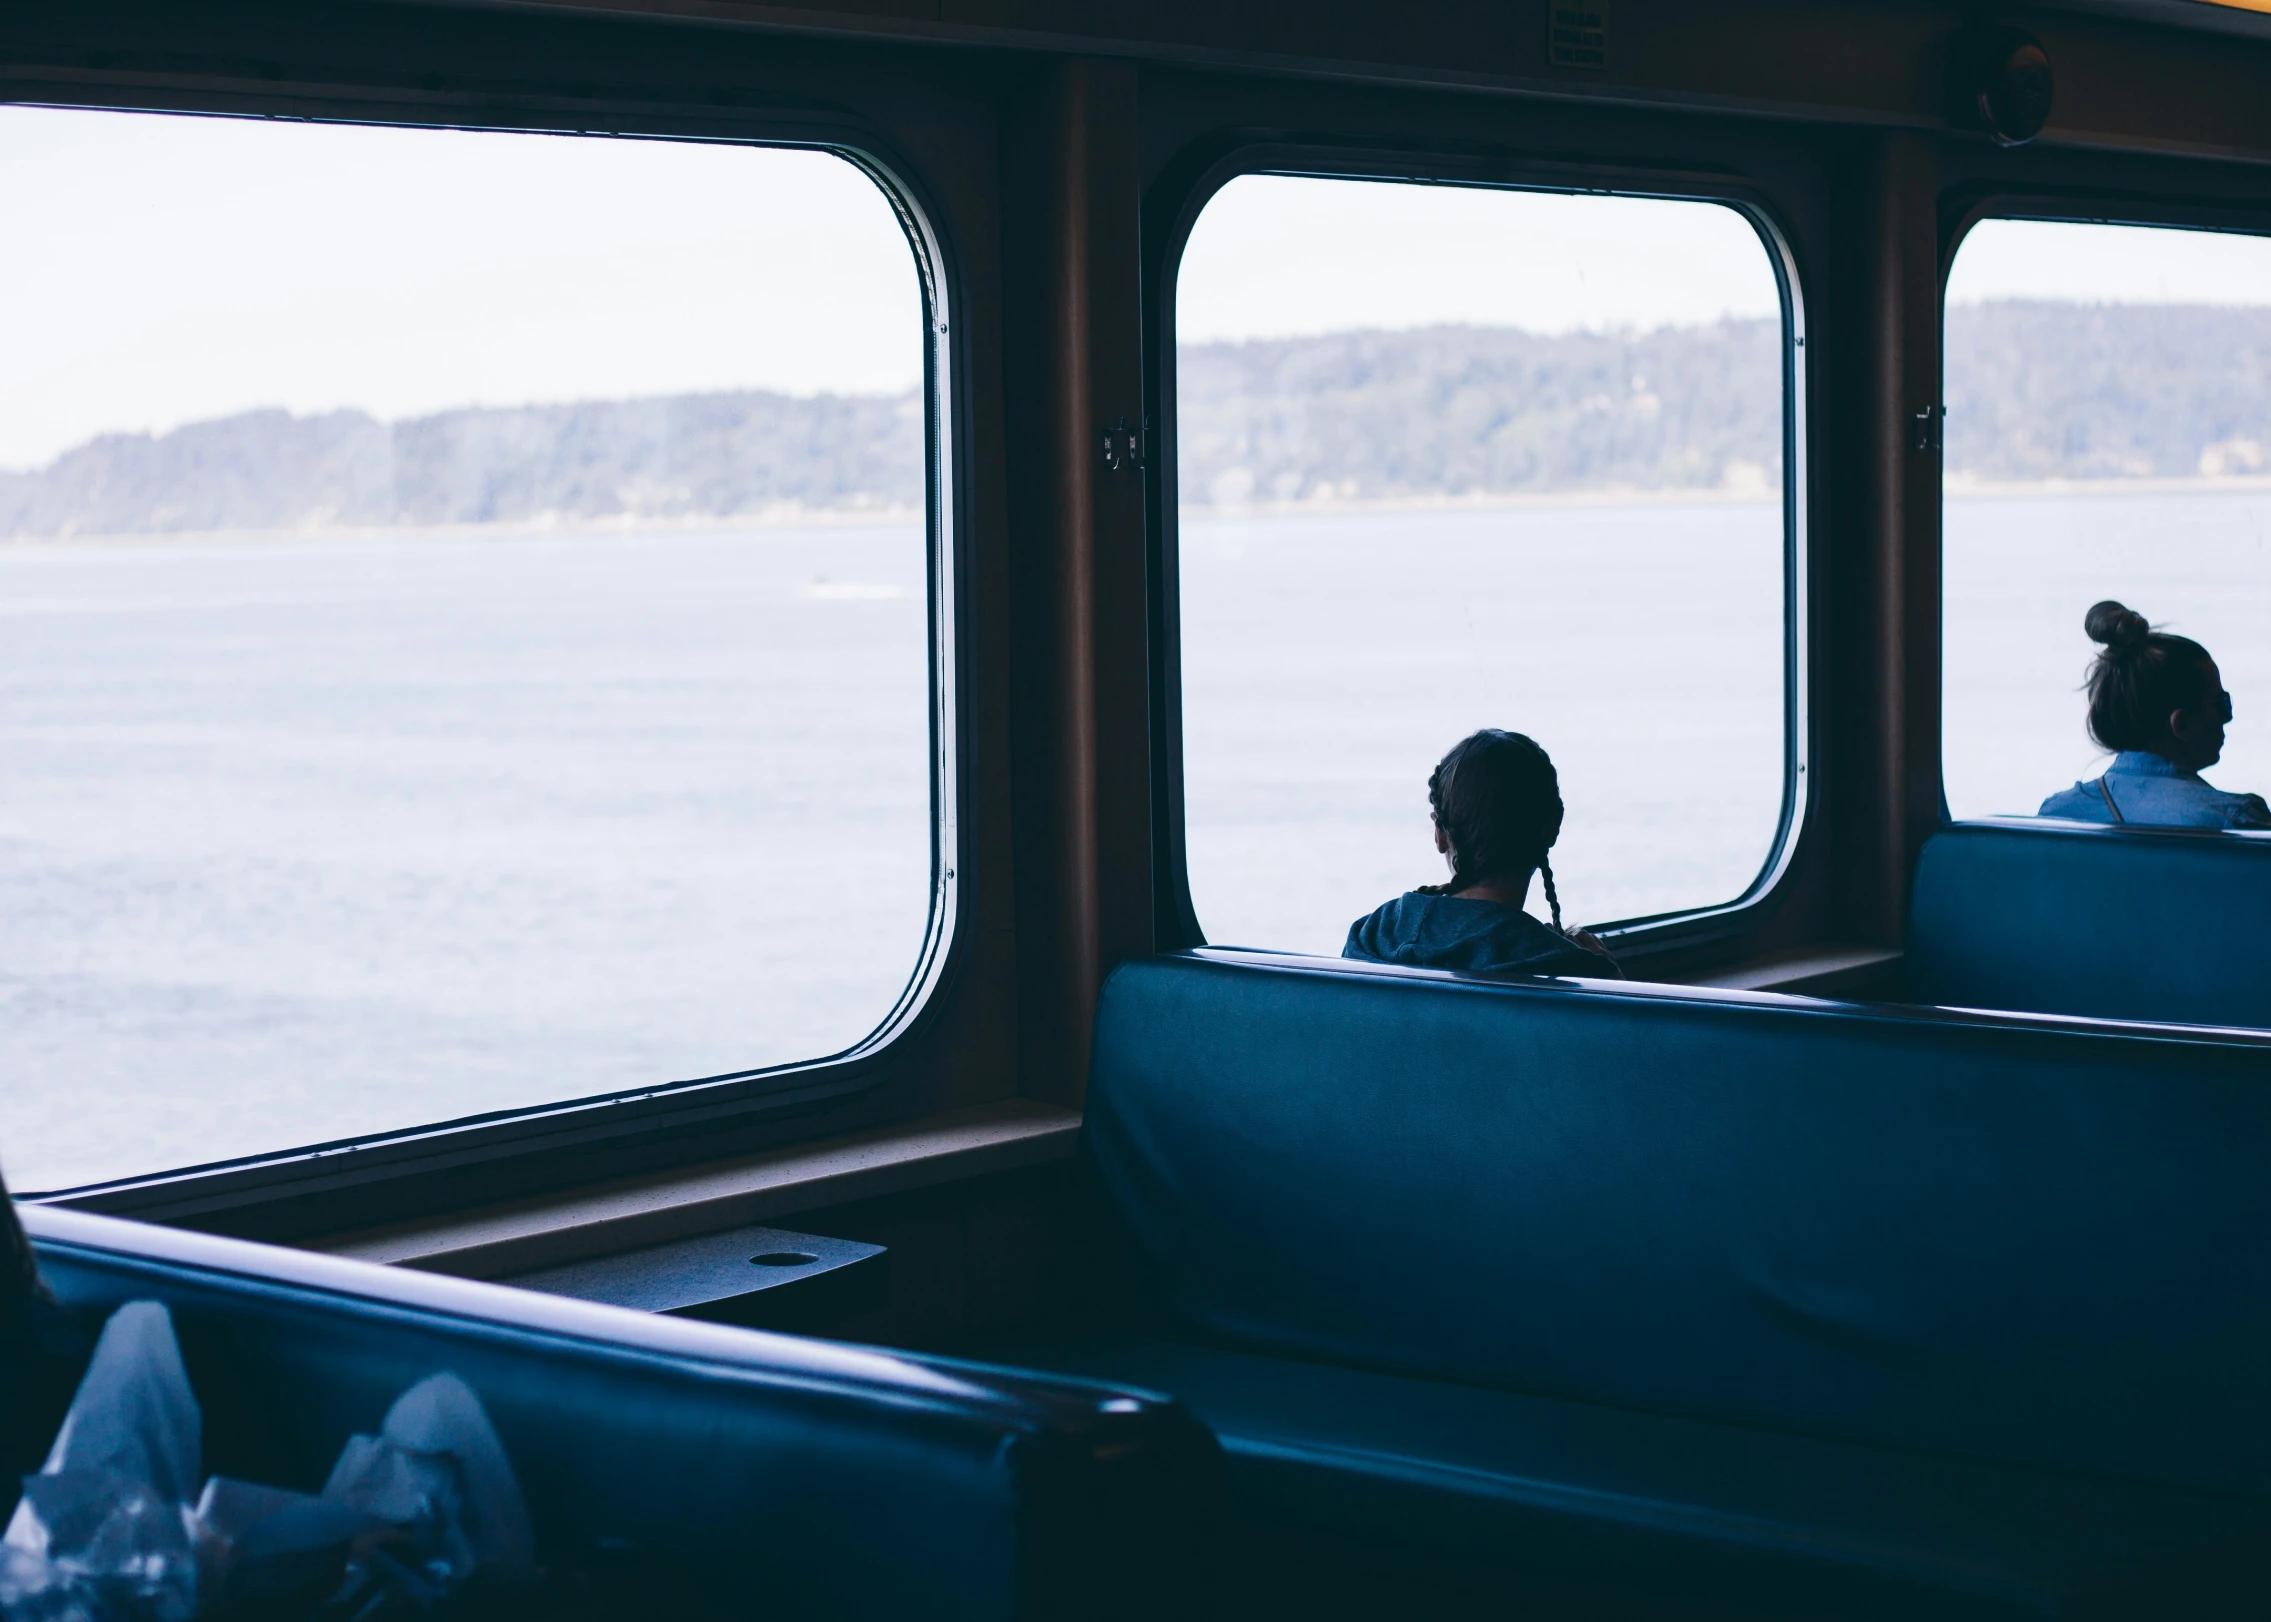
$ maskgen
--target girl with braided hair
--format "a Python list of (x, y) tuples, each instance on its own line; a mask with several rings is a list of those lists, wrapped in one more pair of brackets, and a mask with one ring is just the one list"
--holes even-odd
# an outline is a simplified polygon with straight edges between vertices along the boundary
[[(1600, 976), (1620, 973), (1604, 947), (1590, 934), (1565, 930), (1548, 854), (1561, 830), (1564, 811), (1554, 767), (1542, 747), (1522, 734), (1487, 728), (1459, 741), (1438, 765), (1428, 783), (1437, 847), (1452, 868), (1448, 883), (1420, 888), (1390, 901), (1351, 927), (1343, 956), (1399, 965), (1461, 971)], [(1553, 921), (1550, 928), (1523, 911), (1533, 873), (1539, 876)]]
[(2115, 754), (2104, 775), (2048, 797), (2039, 815), (2102, 823), (2209, 828), (2271, 829), (2271, 808), (2260, 795), (2227, 793), (2205, 782), (2198, 773), (2219, 760), (2234, 709), (2215, 662), (2204, 647), (2192, 639), (2152, 630), (2145, 618), (2116, 600), (2095, 603), (2085, 615), (2085, 632), (2101, 648), (2088, 673), (2088, 725), (2092, 739)]

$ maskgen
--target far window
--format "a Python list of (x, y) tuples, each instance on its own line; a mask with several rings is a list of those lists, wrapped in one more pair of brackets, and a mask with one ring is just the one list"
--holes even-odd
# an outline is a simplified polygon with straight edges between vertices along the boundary
[(2236, 705), (2222, 760), (2204, 773), (2219, 788), (2271, 792), (2271, 374), (2271, 238), (2179, 229), (1992, 219), (1968, 232), (1950, 270), (1945, 318), (1944, 783), (1953, 815), (2034, 814), (2049, 795), (2100, 775), (2109, 757), (2088, 737), (2082, 683), (2095, 649), (2082, 628), (2091, 604), (2112, 598), (2212, 651)]
[(1398, 893), (1446, 877), (1433, 845), (1426, 781), (1448, 746), (1482, 726), (1529, 733), (1557, 763), (1568, 818), (1552, 862), (1569, 923), (1604, 923), (1707, 908), (1740, 898), (1774, 854), (1792, 761), (1784, 657), (1789, 613), (1785, 376), (1794, 334), (1768, 247), (1748, 216), (1715, 203), (1251, 175), (1224, 186), (1196, 222), (1176, 285), (1180, 612), (1184, 810), (1191, 901), (1211, 941), (1336, 954), (1351, 921)]
[(49, 1189), (819, 1058), (859, 1045), (905, 1005), (945, 896), (934, 832), (935, 699), (922, 276), (891, 198), (841, 155), (761, 147), (16, 108), (0, 112), (0, 618), (0, 1155), (17, 1190)]

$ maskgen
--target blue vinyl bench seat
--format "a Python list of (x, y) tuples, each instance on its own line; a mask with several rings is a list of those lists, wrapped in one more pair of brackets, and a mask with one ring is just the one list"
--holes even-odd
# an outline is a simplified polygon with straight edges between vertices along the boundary
[(2271, 1037), (1831, 1003), (1765, 994), (1575, 981), (1500, 982), (1255, 954), (1197, 952), (1126, 964), (1105, 989), (1090, 1082), (1086, 1148), (1149, 1300), (1149, 1318), (1080, 1343), (1022, 1348), (1041, 1365), (1174, 1393), (1222, 1438), (1243, 1522), (1322, 1563), (1345, 1553), (1443, 1562), (1523, 1590), (1608, 1594), (1609, 1613), (1966, 1617), (2119, 1614), (2140, 1586), (2196, 1616), (2263, 1612), (2271, 1486)]
[(390, 1400), (418, 1379), (444, 1369), (465, 1378), (486, 1405), (529, 1499), (543, 1560), (572, 1567), (599, 1551), (629, 1551), (689, 1580), (709, 1615), (773, 1619), (1146, 1617), (1182, 1613), (1203, 1600), (1205, 1522), (1219, 1457), (1204, 1431), (1170, 1403), (1125, 1389), (657, 1316), (570, 1299), (36, 1206), (21, 1207), (45, 1277), (63, 1303), (94, 1321), (126, 1299), (162, 1299), (173, 1313), (206, 1417), (208, 1469), (314, 1491), (348, 1434), (375, 1429)]
[(2051, 819), (2011, 818), (1953, 824), (1926, 841), (1914, 879), (1906, 963), (1910, 994), (1920, 1002), (1959, 1007), (2026, 1010), (2120, 1019), (2271, 1029), (2271, 833), (2096, 825)]

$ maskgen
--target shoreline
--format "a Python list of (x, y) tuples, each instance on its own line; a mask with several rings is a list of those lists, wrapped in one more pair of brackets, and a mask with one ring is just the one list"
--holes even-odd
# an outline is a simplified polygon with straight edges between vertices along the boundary
[(1475, 495), (1420, 495), (1396, 497), (1245, 502), (1236, 505), (1186, 504), (1179, 508), (1181, 520), (1239, 521), (1260, 518), (1351, 516), (1400, 513), (1702, 505), (1717, 506), (1780, 506), (1780, 489), (1739, 490), (1711, 487), (1667, 490), (1609, 489), (1531, 492), (1498, 492)]
[[(1493, 493), (1485, 495), (1404, 497), (1252, 502), (1231, 506), (1187, 504), (1180, 508), (1180, 519), (1222, 522), (1265, 518), (1351, 516), (1405, 513), (1603, 507), (1720, 506), (1779, 506), (1780, 490), (1734, 490), (1712, 487), (1695, 489), (1622, 489)], [(1958, 477), (1944, 481), (1943, 498), (1949, 501), (2035, 499), (2045, 497), (2222, 494), (2271, 494), (2271, 474), (1988, 482)]]
[(856, 509), (767, 509), (756, 514), (638, 518), (619, 517), (571, 521), (552, 516), (485, 524), (314, 526), (291, 528), (95, 532), (67, 535), (20, 535), (0, 537), (0, 553), (11, 549), (141, 547), (183, 545), (265, 546), (299, 544), (363, 544), (388, 541), (435, 542), (462, 540), (520, 541), (618, 536), (626, 538), (727, 533), (922, 526), (927, 514), (918, 508), (876, 507)]
[(2076, 495), (2239, 494), (2271, 492), (2271, 475), (2197, 475), (2177, 477), (2144, 477), (1993, 482), (1971, 480), (1962, 476), (1943, 480), (1943, 494), (1946, 499), (2004, 499)]
[[(747, 515), (564, 520), (557, 516), (483, 523), (121, 532), (0, 537), (0, 552), (45, 548), (93, 548), (198, 545), (249, 546), (491, 540), (499, 541), (808, 531), (922, 526), (927, 516), (921, 509), (900, 507), (808, 509), (777, 507)], [(1234, 523), (1263, 520), (1499, 511), (1678, 507), (1773, 507), (1781, 504), (1780, 491), (1712, 489), (1609, 489), (1254, 502), (1220, 506), (1193, 503), (1178, 509), (1181, 523)], [(1943, 483), (1943, 497), (1948, 503), (2073, 497), (2271, 494), (2271, 474), (1987, 482), (1956, 477)]]

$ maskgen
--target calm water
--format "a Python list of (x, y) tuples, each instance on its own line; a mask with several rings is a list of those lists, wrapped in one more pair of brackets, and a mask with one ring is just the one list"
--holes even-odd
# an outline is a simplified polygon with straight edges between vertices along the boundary
[(1450, 743), (1484, 725), (1532, 734), (1555, 759), (1569, 816), (1554, 864), (1568, 921), (1602, 921), (1724, 901), (1744, 890), (1769, 855), (1783, 791), (1782, 538), (1778, 503), (1684, 506), (1554, 506), (1186, 524), (1181, 553), (1188, 844), (1193, 903), (1210, 940), (1338, 954), (1350, 921), (1393, 894), (1445, 876), (1433, 844), (1425, 782)]
[[(19, 1187), (48, 1187), (812, 1056), (853, 1043), (886, 1012), (911, 971), (924, 927), (929, 865), (921, 538), (914, 529), (0, 549), (0, 1158)], [(1559, 761), (1571, 819), (1556, 861), (1569, 914), (1591, 922), (1731, 898), (1765, 860), (1781, 793), (1779, 537), (1772, 507), (1720, 504), (1198, 521), (1183, 546), (1187, 767), (1193, 896), (1212, 939), (1336, 951), (1350, 917), (1436, 873), (1423, 782), (1440, 749), (1477, 724), (1533, 730)], [(1959, 814), (2023, 809), (2092, 767), (2080, 729), (2081, 609), (2113, 593), (2210, 642), (2238, 699), (2225, 787), (2271, 787), (2271, 619), (2270, 502), (2252, 495), (1959, 499), (1948, 516), (1949, 796)]]
[(930, 854), (922, 545), (918, 530), (0, 549), (0, 1156), (20, 1189), (63, 1184), (823, 1054), (853, 1043), (885, 1014), (912, 970), (927, 916)]
[(2080, 629), (2085, 610), (2099, 598), (2118, 597), (2156, 622), (2202, 641), (2217, 657), (2236, 706), (2224, 760), (2203, 774), (2220, 788), (2271, 793), (2271, 493), (2259, 491), (2180, 494), (2103, 492), (2051, 497), (1970, 497), (1949, 502), (1945, 528), (1945, 787), (1955, 815), (2032, 814), (2048, 793), (2101, 771), (2106, 757), (2086, 736), (2082, 682), (2095, 649)]

